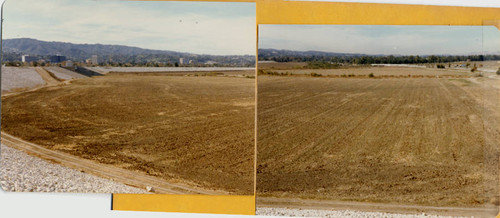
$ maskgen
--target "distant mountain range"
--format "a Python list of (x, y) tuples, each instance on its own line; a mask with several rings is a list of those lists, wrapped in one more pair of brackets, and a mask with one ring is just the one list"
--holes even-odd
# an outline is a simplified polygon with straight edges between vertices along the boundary
[(349, 56), (353, 57), (354, 56), (366, 56), (366, 54), (352, 53), (339, 53), (333, 52), (311, 51), (301, 51), (289, 50), (267, 49), (260, 49), (258, 50), (259, 54), (259, 61), (262, 57), (262, 59), (266, 59), (272, 57), (284, 56), (295, 57), (334, 57)]
[(135, 63), (158, 62), (172, 63), (179, 62), (179, 58), (183, 58), (185, 62), (191, 60), (196, 63), (216, 62), (220, 64), (236, 66), (254, 66), (255, 60), (255, 56), (251, 55), (215, 55), (195, 54), (164, 50), (159, 50), (145, 49), (137, 47), (118, 45), (90, 44), (77, 44), (64, 42), (44, 41), (28, 38), (18, 38), (14, 39), (3, 39), (3, 61), (21, 61), (21, 55), (26, 55), (35, 56), (39, 58), (46, 58), (52, 55), (65, 55), (67, 59), (75, 61), (84, 61), (93, 55), (97, 55), (101, 62)]

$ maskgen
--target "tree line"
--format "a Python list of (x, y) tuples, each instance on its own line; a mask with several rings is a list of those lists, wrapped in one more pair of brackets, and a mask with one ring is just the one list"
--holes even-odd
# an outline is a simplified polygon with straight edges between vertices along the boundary
[(415, 64), (438, 63), (456, 62), (473, 61), (483, 61), (500, 60), (500, 55), (454, 55), (440, 56), (436, 55), (424, 56), (413, 55), (405, 56), (396, 56), (392, 55), (386, 56), (371, 56), (367, 55), (359, 56), (289, 56), (285, 55), (271, 56), (261, 56), (259, 53), (259, 61), (291, 62), (327, 62), (345, 64)]

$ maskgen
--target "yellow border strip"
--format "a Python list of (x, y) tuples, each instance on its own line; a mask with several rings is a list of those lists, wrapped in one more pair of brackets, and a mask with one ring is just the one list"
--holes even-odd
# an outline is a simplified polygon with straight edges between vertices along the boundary
[(354, 25), (483, 25), (483, 20), (500, 20), (500, 8), (463, 7), (451, 6), (408, 5), (394, 4), (359, 3), (294, 1), (271, 0), (257, 0), (257, 20), (258, 24), (331, 24)]
[(113, 194), (112, 207), (113, 210), (144, 211), (169, 212), (198, 213), (227, 214), (250, 215), (255, 215), (255, 196), (219, 195), (207, 196), (209, 195), (177, 195), (155, 194)]

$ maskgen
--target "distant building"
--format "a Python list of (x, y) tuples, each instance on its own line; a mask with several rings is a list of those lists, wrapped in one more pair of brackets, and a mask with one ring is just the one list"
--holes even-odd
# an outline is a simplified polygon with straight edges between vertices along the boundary
[(193, 64), (193, 60), (189, 60), (188, 64), (189, 62), (189, 64)]
[(98, 56), (96, 55), (92, 55), (91, 58), (91, 64), (97, 65), (98, 64), (99, 64), (98, 60)]
[(33, 62), (37, 61), (37, 58), (32, 56), (26, 55), (22, 55), (22, 62), (26, 62), (30, 63), (28, 62)]
[(216, 63), (218, 62), (213, 61), (207, 61), (203, 64), (208, 65), (218, 64)]
[(184, 64), (184, 58), (179, 58), (179, 62), (180, 64)]
[(73, 67), (73, 62), (70, 60), (69, 60), (65, 62), (65, 66), (68, 67)]
[(50, 56), (50, 62), (53, 63), (60, 63), (66, 60), (66, 57), (65, 56), (57, 55), (52, 55), (54, 56)]

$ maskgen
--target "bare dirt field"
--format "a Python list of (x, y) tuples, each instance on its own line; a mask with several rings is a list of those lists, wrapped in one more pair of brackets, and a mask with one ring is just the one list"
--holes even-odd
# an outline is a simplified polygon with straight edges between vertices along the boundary
[(157, 71), (114, 71), (108, 72), (105, 74), (114, 75), (144, 75), (149, 76), (153, 75), (158, 76), (208, 76), (231, 77), (240, 77), (255, 78), (255, 70), (228, 70), (226, 71), (163, 71), (165, 72)]
[(259, 64), (259, 69), (273, 69), (280, 70), (297, 69), (301, 69), (307, 66), (307, 63), (305, 62), (265, 62), (259, 61), (258, 66)]
[(255, 68), (228, 67), (85, 67), (91, 70), (102, 74), (106, 74), (112, 72), (120, 72), (124, 73), (137, 72), (145, 72), (152, 73), (157, 72), (161, 73), (186, 72), (184, 73), (193, 72), (212, 72), (210, 71), (217, 72), (226, 72), (233, 71), (231, 72), (251, 71), (255, 71)]
[(2, 97), (2, 131), (52, 150), (63, 152), (100, 163), (143, 173), (163, 179), (167, 182), (187, 185), (237, 194), (253, 194), (254, 156), (254, 99), (255, 79), (228, 77), (139, 76), (135, 75), (108, 75), (74, 80), (67, 84), (43, 88), (28, 92)]
[[(498, 127), (499, 81), (493, 74), (483, 77), (457, 78), (344, 78), (277, 76), (258, 76), (257, 195), (261, 197), (272, 197), (394, 203), (439, 206), (493, 207), (498, 204), (498, 178), (499, 132)], [(412, 74), (420, 69), (407, 69), (402, 74)]]
[(410, 68), (406, 67), (387, 66), (383, 67), (381, 66), (379, 67), (348, 67), (340, 69), (299, 69), (277, 70), (265, 70), (280, 73), (285, 73), (297, 75), (310, 75), (311, 73), (320, 74), (321, 76), (340, 77), (360, 77), (358, 76), (366, 77), (371, 74), (375, 77), (446, 77), (461, 77), (474, 76), (479, 74), (470, 72), (470, 69), (463, 68), (461, 69), (442, 69), (419, 67)]

